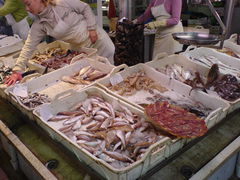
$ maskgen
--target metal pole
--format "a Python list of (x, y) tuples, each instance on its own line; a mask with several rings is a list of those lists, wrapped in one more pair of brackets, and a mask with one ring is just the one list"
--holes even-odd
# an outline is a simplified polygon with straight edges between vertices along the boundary
[(207, 3), (212, 13), (213, 14), (220, 25), (223, 31), (222, 34), (222, 39), (220, 44), (220, 48), (222, 48), (224, 43), (224, 41), (226, 38), (229, 32), (230, 27), (232, 20), (233, 13), (235, 2), (235, 0), (228, 0), (229, 5), (228, 6), (227, 10), (225, 10), (229, 13), (227, 15), (226, 26), (225, 26), (216, 10), (215, 9), (211, 2), (211, 0), (206, 0)]
[(226, 27), (222, 21), (219, 15), (216, 11), (214, 7), (211, 2), (211, 0), (206, 0), (207, 3), (212, 13), (213, 14), (220, 25), (223, 31), (223, 34), (227, 33), (226, 32)]
[(226, 25), (226, 33), (225, 37), (229, 36), (231, 24), (232, 24), (232, 20), (234, 9), (235, 4), (235, 0), (229, 0), (227, 1), (228, 5), (227, 3), (227, 8), (226, 12), (227, 10)]
[(132, 0), (126, 0), (128, 1), (127, 5), (128, 3), (128, 19), (131, 20), (132, 20)]

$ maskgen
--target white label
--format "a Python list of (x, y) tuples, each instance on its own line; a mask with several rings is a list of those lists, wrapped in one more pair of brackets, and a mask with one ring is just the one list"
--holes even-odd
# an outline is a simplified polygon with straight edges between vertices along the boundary
[(45, 121), (46, 121), (53, 117), (53, 114), (50, 112), (49, 107), (49, 106), (45, 104), (39, 107), (39, 114), (41, 118)]
[(111, 85), (113, 86), (117, 84), (118, 84), (123, 81), (123, 77), (118, 73), (116, 74), (110, 78)]
[(13, 90), (13, 94), (15, 94), (17, 96), (23, 97), (23, 98), (28, 96), (28, 90), (27, 86), (19, 84), (15, 85), (15, 86)]

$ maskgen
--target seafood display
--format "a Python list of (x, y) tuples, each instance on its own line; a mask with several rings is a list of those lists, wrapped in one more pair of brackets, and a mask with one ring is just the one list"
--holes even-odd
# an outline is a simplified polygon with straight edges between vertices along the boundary
[(116, 29), (115, 46), (115, 48), (116, 46), (114, 59), (115, 65), (126, 64), (130, 66), (143, 62), (143, 53), (144, 26), (143, 24), (134, 24), (130, 21), (125, 19), (123, 22), (118, 22)]
[(142, 158), (148, 147), (165, 137), (160, 135), (158, 131), (153, 128), (150, 123), (146, 122), (143, 117), (131, 112), (127, 107), (123, 106), (116, 101), (111, 104), (100, 97), (95, 95), (89, 95), (87, 99), (77, 104), (68, 111), (60, 112), (55, 116), (49, 119), (48, 121), (51, 125), (55, 125), (56, 128), (80, 146), (95, 156), (110, 164), (112, 166), (116, 168), (123, 168), (128, 166), (132, 163)]
[(84, 52), (80, 52), (71, 50), (64, 50), (60, 48), (49, 48), (51, 49), (47, 49), (44, 53), (36, 53), (34, 57), (31, 60), (36, 63), (40, 64), (43, 66), (54, 69), (58, 69), (65, 66), (71, 62), (72, 58)]
[(73, 84), (77, 84), (88, 85), (92, 82), (107, 75), (107, 74), (95, 69), (94, 68), (90, 66), (87, 66), (83, 68), (78, 72), (72, 76), (64, 76), (62, 77), (62, 81)]
[(169, 133), (175, 136), (183, 138), (192, 138), (202, 136), (207, 132), (207, 127), (204, 120), (199, 118), (194, 114), (187, 111), (179, 107), (172, 105), (171, 105), (167, 102), (156, 102), (158, 103), (148, 105), (145, 109), (145, 111), (148, 117), (150, 122), (151, 122), (157, 127), (161, 129), (163, 129)]
[(0, 69), (0, 84), (3, 84), (4, 82), (5, 77), (6, 77), (12, 74), (12, 69), (8, 67), (2, 66)]
[(163, 73), (167, 75), (171, 78), (175, 79), (184, 83), (189, 80), (192, 80), (194, 76), (193, 74), (194, 73), (189, 70), (183, 70), (185, 69), (181, 66), (177, 64), (172, 64), (174, 65), (167, 65), (164, 67), (160, 68), (156, 68), (156, 70)]
[(19, 97), (20, 102), (24, 104), (26, 106), (32, 109), (32, 108), (36, 108), (38, 106), (42, 104), (51, 102), (51, 99), (46, 95), (44, 94), (34, 93), (30, 95), (29, 95), (26, 97)]
[(235, 76), (234, 76), (230, 74), (226, 74), (221, 78), (216, 81), (213, 86), (214, 86), (214, 90), (218, 93), (219, 96), (226, 100), (231, 101), (235, 101), (235, 100), (240, 98), (240, 84)]
[(107, 87), (111, 90), (115, 92), (120, 95), (127, 97), (128, 100), (137, 104), (143, 107), (144, 107), (149, 104), (157, 102), (166, 101), (167, 101), (171, 104), (179, 106), (183, 108), (188, 111), (195, 113), (198, 116), (204, 118), (208, 116), (208, 115), (212, 110), (204, 106), (200, 103), (192, 100), (172, 90), (170, 90), (160, 84), (155, 82), (145, 75), (145, 72), (141, 71), (138, 72), (133, 74), (120, 83), (113, 86), (110, 83)]
[(240, 84), (235, 76), (234, 76), (230, 74), (226, 74), (221, 77), (219, 75), (219, 68), (217, 64), (213, 64), (208, 73), (206, 83), (204, 83), (204, 82), (199, 75), (195, 77), (193, 81), (187, 81), (186, 83), (193, 87), (193, 89), (202, 89), (204, 92), (209, 93), (209, 91), (215, 91), (219, 96), (228, 101), (234, 101), (240, 98)]
[(141, 71), (140, 71), (136, 73), (135, 73), (128, 77), (123, 81), (113, 86), (111, 85), (108, 86), (109, 89), (115, 91), (120, 95), (129, 96), (134, 95), (138, 90), (142, 90), (142, 89), (147, 91), (153, 89), (155, 89), (161, 92), (164, 92), (168, 90), (164, 87), (159, 84), (161, 83), (157, 83), (152, 80), (145, 75), (145, 72)]
[(216, 57), (212, 56), (202, 56), (199, 58), (194, 58), (190, 56), (189, 58), (194, 61), (196, 61), (210, 68), (213, 64), (218, 64), (218, 65), (220, 69), (224, 74), (228, 74), (229, 73), (235, 75), (239, 78), (240, 78), (240, 70), (238, 69), (223, 63), (224, 62), (219, 61)]
[(152, 104), (160, 102), (167, 102), (172, 105), (178, 106), (187, 111), (194, 114), (199, 117), (202, 118), (206, 118), (212, 110), (212, 109), (209, 108), (204, 106), (204, 105), (199, 102), (194, 101), (186, 97), (184, 97), (180, 95), (177, 96), (176, 93), (174, 96), (174, 94), (167, 96), (166, 95), (164, 96), (159, 93), (155, 93), (148, 97), (146, 97), (146, 99), (147, 103), (141, 104), (140, 105), (144, 107), (145, 107), (149, 104)]

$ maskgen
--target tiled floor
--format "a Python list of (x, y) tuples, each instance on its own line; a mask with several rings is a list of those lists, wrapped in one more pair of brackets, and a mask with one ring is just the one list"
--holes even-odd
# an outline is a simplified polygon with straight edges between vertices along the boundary
[(4, 171), (0, 168), (0, 180), (8, 180), (7, 176)]

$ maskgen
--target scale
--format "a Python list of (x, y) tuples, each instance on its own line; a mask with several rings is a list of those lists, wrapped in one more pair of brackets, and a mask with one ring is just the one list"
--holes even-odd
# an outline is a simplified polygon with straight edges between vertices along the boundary
[[(233, 11), (235, 3), (235, 0), (228, 0), (229, 5), (228, 7), (227, 22), (225, 27), (225, 25), (222, 21), (219, 15), (212, 4), (211, 0), (205, 0), (210, 9), (210, 10), (220, 25), (223, 31), (222, 30), (222, 35), (216, 35), (204, 33), (192, 32), (184, 32), (174, 33), (172, 34), (173, 38), (179, 42), (179, 43), (187, 45), (206, 46), (219, 49), (219, 48), (222, 49), (224, 41), (226, 38), (226, 36), (229, 31), (230, 24), (232, 19)], [(215, 45), (218, 43), (219, 43), (219, 45)]]

